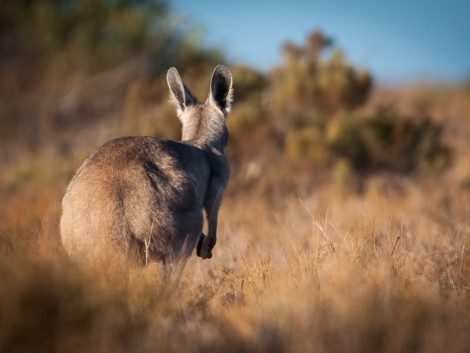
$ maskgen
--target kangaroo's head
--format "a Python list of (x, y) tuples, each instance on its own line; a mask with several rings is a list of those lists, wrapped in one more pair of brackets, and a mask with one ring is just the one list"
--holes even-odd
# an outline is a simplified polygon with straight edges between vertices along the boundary
[(201, 146), (207, 146), (214, 147), (223, 151), (227, 145), (228, 133), (225, 120), (227, 115), (230, 111), (232, 99), (232, 76), (230, 70), (224, 66), (220, 65), (215, 68), (211, 78), (209, 96), (204, 103), (200, 103), (197, 98), (193, 95), (183, 82), (178, 72), (175, 68), (169, 68), (167, 75), (167, 81), (170, 91), (170, 99), (175, 105), (177, 110), (177, 114), (182, 124), (182, 141), (186, 141)]

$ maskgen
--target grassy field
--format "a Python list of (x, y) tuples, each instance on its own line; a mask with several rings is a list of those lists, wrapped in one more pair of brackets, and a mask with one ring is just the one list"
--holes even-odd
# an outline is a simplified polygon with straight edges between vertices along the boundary
[(361, 190), (333, 180), (309, 185), (309, 176), (303, 176), (304, 192), (289, 192), (287, 187), (263, 189), (264, 175), (255, 173), (254, 189), (243, 191), (241, 170), (234, 170), (235, 181), (221, 210), (219, 240), (212, 260), (204, 261), (194, 256), (187, 263), (182, 273), (164, 283), (160, 264), (116, 275), (104, 263), (92, 273), (82, 273), (64, 254), (58, 234), (61, 198), (70, 177), (84, 156), (80, 152), (70, 157), (26, 156), (2, 171), (0, 227), (0, 352), (246, 352), (466, 352), (470, 346), (470, 256), (470, 193), (465, 177), (468, 172), (468, 122), (458, 119), (447, 122), (447, 136), (458, 130), (457, 138), (451, 139), (456, 155), (453, 166), (443, 177), (418, 179), (386, 174), (374, 176), (362, 182)]

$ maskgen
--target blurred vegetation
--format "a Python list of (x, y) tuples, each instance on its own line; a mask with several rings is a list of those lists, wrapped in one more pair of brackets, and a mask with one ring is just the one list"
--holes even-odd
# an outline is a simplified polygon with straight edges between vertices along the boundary
[(448, 147), (442, 144), (441, 139), (442, 127), (432, 122), (428, 117), (410, 117), (402, 115), (391, 109), (379, 109), (371, 114), (363, 116), (359, 114), (347, 113), (338, 114), (320, 126), (307, 127), (291, 130), (287, 136), (285, 148), (290, 158), (295, 159), (318, 166), (326, 166), (339, 160), (343, 163), (348, 163), (355, 172), (362, 174), (369, 174), (382, 170), (405, 174), (417, 172), (427, 175), (434, 175), (440, 173), (448, 167), (451, 159), (451, 153)]
[[(192, 28), (181, 26), (164, 0), (65, 0), (33, 1), (21, 0), (0, 4), (0, 49), (2, 64), (0, 71), (0, 123), (2, 127), (0, 134), (0, 162), (14, 160), (17, 146), (36, 155), (45, 148), (65, 157), (73, 151), (85, 150), (115, 136), (125, 134), (154, 135), (178, 139), (180, 134), (180, 124), (171, 106), (167, 105), (168, 95), (164, 73), (169, 66), (177, 66), (190, 88), (203, 100), (207, 95), (207, 78), (216, 64), (227, 62), (218, 49), (202, 47)], [(396, 109), (363, 110), (373, 87), (373, 76), (367, 71), (354, 67), (330, 37), (319, 31), (313, 31), (300, 46), (289, 41), (282, 46), (284, 62), (266, 74), (245, 65), (230, 65), (234, 76), (235, 104), (228, 121), (231, 138), (229, 153), (237, 171), (253, 159), (266, 158), (274, 168), (283, 168), (286, 174), (294, 175), (299, 171), (333, 172), (363, 176), (382, 171), (412, 175), (436, 175), (445, 170), (452, 160), (451, 150), (442, 141), (442, 127), (426, 115), (425, 108), (417, 114), (405, 114)]]
[(37, 151), (52, 141), (62, 149), (71, 136), (60, 138), (67, 130), (76, 135), (82, 129), (88, 129), (99, 121), (120, 122), (129, 85), (144, 78), (152, 80), (172, 65), (180, 67), (199, 66), (211, 66), (224, 61), (222, 55), (217, 49), (203, 48), (189, 26), (183, 26), (170, 11), (166, 2), (161, 0), (20, 0), (0, 2), (0, 126), (0, 143), (1, 147), (0, 162), (11, 158), (12, 143), (16, 143), (30, 151)]
[(348, 159), (357, 171), (371, 172), (382, 169), (405, 174), (418, 170), (425, 174), (435, 174), (441, 172), (449, 166), (451, 154), (449, 148), (443, 145), (441, 141), (442, 127), (434, 123), (428, 117), (408, 117), (389, 109), (381, 109), (362, 119), (351, 117), (338, 117), (329, 125), (326, 134), (329, 145), (335, 153)]
[(166, 64), (172, 54), (178, 53), (184, 44), (184, 33), (173, 27), (166, 2), (161, 0), (41, 0), (37, 1), (25, 0), (2, 2), (0, 16), (1, 50), (2, 56), (10, 57), (27, 54), (40, 61), (54, 62), (56, 71), (62, 64), (67, 69), (85, 69), (99, 71), (116, 65), (136, 55), (145, 54)]
[(372, 76), (366, 71), (361, 71), (356, 69), (348, 63), (342, 50), (334, 46), (332, 39), (318, 31), (314, 31), (308, 37), (304, 46), (298, 46), (292, 43), (288, 42), (283, 45), (284, 64), (272, 71), (272, 80), (271, 95), (273, 115), (295, 113), (302, 113), (307, 109), (327, 114), (336, 112), (341, 109), (352, 109), (361, 105), (365, 102), (372, 87)]
[(59, 82), (70, 78), (69, 74), (79, 72), (100, 72), (124, 63), (131, 58), (141, 55), (152, 55), (167, 64), (168, 56), (180, 51), (183, 44), (182, 36), (171, 26), (166, 4), (159, 0), (111, 0), (107, 1), (93, 0), (41, 0), (37, 1), (25, 0), (3, 1), (0, 5), (0, 52), (2, 63), (2, 93), (22, 93), (26, 91), (37, 90), (41, 80), (47, 79), (51, 69), (55, 73), (54, 79)]
[[(336, 175), (340, 169), (342, 175), (351, 174), (363, 176), (382, 171), (411, 175), (438, 175), (450, 165), (453, 157), (450, 148), (443, 143), (441, 125), (433, 120), (423, 109), (413, 114), (406, 114), (393, 107), (368, 109), (363, 109), (372, 88), (373, 80), (369, 72), (357, 69), (347, 62), (343, 52), (334, 46), (332, 39), (315, 30), (301, 47), (287, 42), (283, 47), (285, 61), (265, 76), (258, 72), (259, 87), (248, 95), (244, 91), (230, 118), (229, 123), (233, 147), (237, 150), (231, 154), (250, 154), (242, 149), (240, 141), (252, 140), (256, 137), (258, 152), (266, 145), (270, 151), (278, 150), (285, 167), (295, 171), (303, 170), (319, 172), (330, 170)], [(243, 71), (234, 77), (241, 87), (248, 86), (255, 74), (246, 75)]]
[[(179, 138), (180, 126), (171, 107), (166, 103), (168, 95), (164, 73), (169, 66), (177, 66), (190, 88), (203, 100), (207, 94), (207, 80), (214, 65), (226, 62), (224, 56), (217, 49), (203, 47), (192, 34), (193, 28), (180, 25), (163, 0), (67, 0), (33, 1), (3, 2), (0, 8), (0, 50), (2, 61), (0, 72), (0, 114), (2, 154), (0, 161), (14, 158), (12, 141), (35, 154), (46, 147), (55, 149), (61, 154), (100, 143), (119, 134), (141, 134)], [(383, 170), (400, 173), (435, 174), (444, 171), (451, 161), (450, 149), (441, 142), (441, 126), (426, 116), (424, 111), (418, 116), (401, 114), (397, 109), (383, 109), (365, 113), (361, 111), (373, 86), (373, 77), (368, 71), (355, 68), (329, 37), (320, 31), (313, 31), (301, 46), (290, 42), (283, 45), (284, 63), (265, 74), (245, 65), (232, 65), (235, 93), (235, 105), (228, 122), (231, 136), (230, 157), (238, 167), (258, 155), (271, 155), (275, 166), (293, 171), (304, 170), (328, 171), (339, 163), (351, 173), (365, 175)]]

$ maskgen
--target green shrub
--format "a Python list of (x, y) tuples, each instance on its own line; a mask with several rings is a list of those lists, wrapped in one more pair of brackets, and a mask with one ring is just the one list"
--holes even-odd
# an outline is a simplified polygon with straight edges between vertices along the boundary
[(301, 129), (288, 131), (285, 143), (285, 149), (286, 157), (296, 162), (304, 162), (316, 166), (325, 166), (327, 163), (330, 156), (330, 152), (322, 136), (321, 131), (313, 127), (309, 127)]
[(357, 70), (348, 63), (342, 51), (337, 48), (332, 48), (330, 55), (326, 55), (326, 50), (332, 47), (332, 41), (319, 31), (311, 33), (303, 47), (299, 47), (291, 43), (286, 43), (283, 48), (285, 59), (284, 64), (274, 69), (271, 74), (271, 89), (272, 107), (275, 112), (287, 113), (302, 111), (306, 109), (329, 114), (344, 109), (353, 109), (363, 104), (367, 98), (372, 86), (372, 76), (366, 71)]
[(176, 114), (174, 107), (168, 102), (169, 98), (167, 85), (165, 77), (161, 76), (152, 81), (147, 79), (136, 80), (129, 86), (126, 97), (122, 125), (122, 133), (126, 135), (147, 135), (178, 139), (181, 137), (181, 124)]
[(409, 117), (398, 113), (392, 110), (379, 110), (369, 116), (362, 116), (355, 114), (340, 114), (327, 121), (324, 128), (314, 127), (308, 127), (290, 130), (287, 134), (285, 146), (286, 157), (314, 164), (324, 164), (328, 161), (340, 161), (359, 174), (369, 174), (383, 170), (399, 173), (419, 173), (427, 175), (439, 174), (449, 166), (451, 161), (451, 153), (448, 147), (442, 144), (441, 138), (442, 126), (425, 117)]
[(355, 170), (361, 170), (366, 167), (368, 167), (363, 164), (367, 164), (368, 156), (368, 152), (362, 139), (361, 122), (356, 116), (349, 116), (339, 115), (329, 121), (326, 130), (326, 140), (331, 154), (332, 154), (338, 157), (347, 159)]
[(227, 120), (227, 125), (230, 132), (230, 137), (234, 139), (242, 139), (244, 134), (259, 128), (263, 122), (265, 114), (262, 109), (259, 101), (250, 100), (239, 104), (236, 104), (229, 116)]
[(1, 39), (11, 37), (16, 39), (15, 50), (22, 52), (24, 48), (35, 51), (35, 59), (42, 58), (52, 59), (59, 56), (65, 59), (62, 63), (76, 67), (90, 67), (96, 69), (105, 69), (145, 51), (164, 55), (182, 42), (168, 20), (169, 12), (165, 1), (161, 0), (138, 1), (128, 0), (111, 1), (89, 0), (60, 0), (38, 1), (18, 0), (5, 3), (0, 14), (0, 22), (3, 24), (0, 29), (0, 52), (8, 49), (8, 41)]
[(244, 100), (251, 99), (252, 103), (257, 103), (253, 101), (254, 96), (258, 99), (262, 96), (261, 95), (268, 85), (268, 78), (262, 73), (252, 68), (245, 66), (241, 65), (237, 65), (232, 68), (232, 73), (234, 80), (234, 91), (236, 95), (236, 102), (243, 102)]

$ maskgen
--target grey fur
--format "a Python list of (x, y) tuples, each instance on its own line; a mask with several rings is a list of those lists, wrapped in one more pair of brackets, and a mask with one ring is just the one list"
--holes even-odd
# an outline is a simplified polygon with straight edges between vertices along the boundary
[[(62, 215), (60, 223), (61, 236), (64, 247), (70, 256), (80, 262), (107, 257), (138, 258), (141, 262), (160, 261), (170, 265), (190, 255), (198, 242), (198, 255), (205, 259), (212, 257), (212, 249), (216, 243), (218, 213), (230, 175), (230, 168), (224, 153), (227, 144), (228, 136), (225, 120), (231, 106), (232, 94), (232, 75), (225, 66), (217, 66), (212, 74), (209, 96), (204, 103), (200, 103), (184, 84), (175, 68), (168, 69), (167, 78), (171, 99), (176, 107), (178, 116), (182, 123), (182, 142), (153, 137), (123, 137), (110, 141), (98, 148), (79, 168), (70, 183), (62, 201)], [(202, 235), (204, 210), (208, 224), (208, 235)]]

